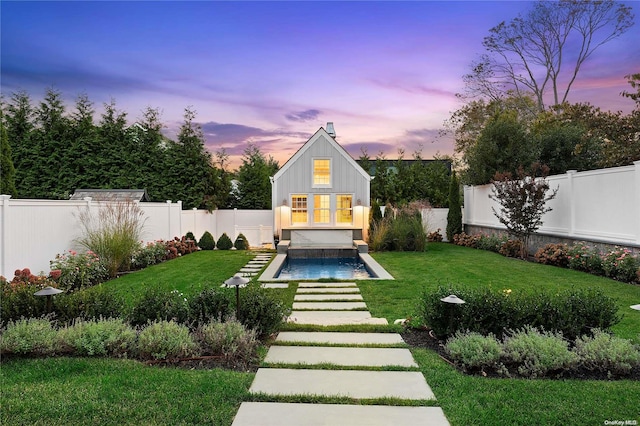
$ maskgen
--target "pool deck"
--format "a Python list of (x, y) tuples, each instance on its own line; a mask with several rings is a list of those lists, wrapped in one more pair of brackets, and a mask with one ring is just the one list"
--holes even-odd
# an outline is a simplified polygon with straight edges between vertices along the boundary
[[(287, 256), (287, 253), (278, 253), (258, 279), (259, 282), (288, 282), (292, 280), (288, 278), (276, 278), (278, 272), (285, 261)], [(350, 278), (350, 279), (373, 280), (394, 280), (394, 278), (374, 259), (367, 253), (359, 253), (360, 258), (375, 276), (376, 277), (362, 278)]]

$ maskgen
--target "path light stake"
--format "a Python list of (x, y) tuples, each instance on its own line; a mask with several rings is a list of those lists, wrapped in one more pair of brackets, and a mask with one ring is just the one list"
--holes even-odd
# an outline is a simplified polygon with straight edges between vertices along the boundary
[(34, 293), (35, 296), (46, 296), (47, 298), (46, 303), (46, 307), (47, 313), (50, 313), (52, 308), (52, 296), (58, 294), (62, 293), (63, 291), (53, 287), (49, 286), (48, 286)]
[(466, 303), (466, 302), (455, 295), (452, 294), (444, 298), (440, 299), (441, 301), (450, 305), (449, 310), (449, 315), (450, 317), (448, 334), (453, 334), (454, 311), (456, 305), (460, 305)]
[(233, 276), (223, 283), (228, 287), (234, 286), (236, 290), (236, 319), (239, 315), (239, 289), (242, 285), (243, 288), (250, 280), (246, 278), (241, 276)]

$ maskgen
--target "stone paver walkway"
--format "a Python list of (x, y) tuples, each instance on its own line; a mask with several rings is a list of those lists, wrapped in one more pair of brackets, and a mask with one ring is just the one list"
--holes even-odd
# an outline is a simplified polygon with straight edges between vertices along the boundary
[[(424, 377), (418, 370), (411, 353), (398, 333), (316, 332), (280, 332), (264, 359), (265, 366), (258, 370), (249, 392), (276, 399), (281, 396), (344, 397), (355, 399), (368, 399), (389, 398), (412, 401), (436, 400)], [(246, 402), (241, 404), (232, 426), (340, 426), (444, 426), (449, 424), (440, 407), (374, 405), (286, 403), (270, 402)], [(295, 298), (294, 309), (288, 320), (298, 324), (329, 325), (388, 324), (386, 319), (372, 317), (369, 311), (352, 309), (366, 309), (356, 283), (300, 283)]]

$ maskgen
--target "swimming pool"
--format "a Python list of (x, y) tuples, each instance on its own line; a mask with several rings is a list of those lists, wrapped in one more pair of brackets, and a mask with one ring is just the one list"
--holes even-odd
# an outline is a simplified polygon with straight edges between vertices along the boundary
[(281, 280), (292, 280), (315, 279), (327, 278), (336, 279), (369, 279), (377, 277), (359, 257), (321, 258), (295, 258), (287, 257), (283, 263), (277, 274), (274, 278)]

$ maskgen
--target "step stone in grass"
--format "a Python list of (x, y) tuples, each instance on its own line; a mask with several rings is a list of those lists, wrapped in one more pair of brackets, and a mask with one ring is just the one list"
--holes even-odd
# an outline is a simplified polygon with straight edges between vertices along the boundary
[(375, 345), (388, 345), (405, 344), (399, 333), (368, 333), (346, 332), (280, 332), (276, 338), (276, 342), (288, 343), (304, 343), (327, 344), (335, 344), (356, 345), (360, 344)]
[(293, 310), (343, 310), (347, 311), (352, 310), (365, 310), (368, 308), (364, 302), (293, 302)]
[(300, 288), (314, 288), (333, 287), (337, 288), (346, 287), (357, 287), (356, 283), (352, 282), (300, 282), (298, 286)]
[(356, 287), (328, 288), (301, 288), (299, 287), (296, 294), (359, 294), (360, 292), (358, 288)]
[(298, 294), (294, 296), (294, 302), (322, 301), (362, 301), (363, 299), (360, 294), (302, 294), (298, 295)]
[(420, 372), (408, 371), (370, 371), (348, 370), (315, 370), (268, 368), (259, 368), (248, 392), (272, 395), (317, 395), (343, 397), (348, 397), (357, 399), (394, 398), (409, 400), (432, 400), (436, 398)]
[(253, 426), (259, 424), (263, 426), (298, 426), (302, 425), (311, 426), (341, 425), (360, 426), (448, 426), (449, 424), (440, 407), (427, 407), (359, 405), (318, 404), (300, 403), (251, 402), (243, 402), (231, 426)]
[(411, 353), (408, 349), (394, 348), (366, 348), (332, 347), (292, 346), (271, 346), (264, 360), (265, 364), (313, 365), (328, 364), (339, 366), (364, 367), (394, 367), (417, 368), (418, 366), (414, 360)]
[(287, 322), (301, 324), (326, 326), (337, 325), (353, 325), (364, 324), (387, 325), (388, 321), (384, 318), (373, 318), (368, 311), (292, 311)]

